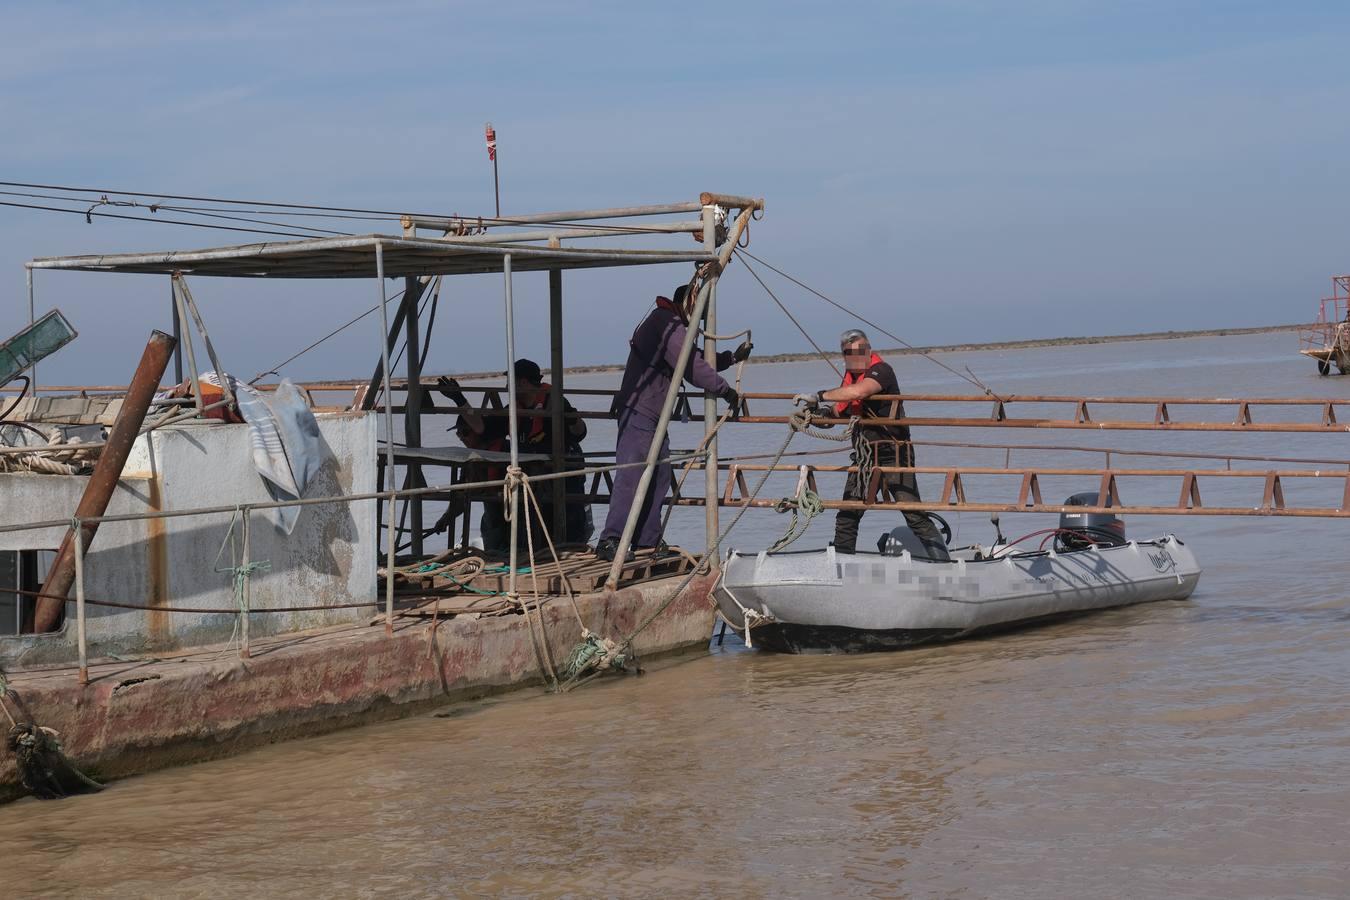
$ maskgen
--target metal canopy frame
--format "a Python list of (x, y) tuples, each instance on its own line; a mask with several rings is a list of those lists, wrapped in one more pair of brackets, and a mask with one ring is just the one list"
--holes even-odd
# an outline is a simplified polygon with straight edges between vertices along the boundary
[[(703, 192), (697, 200), (658, 205), (543, 213), (505, 218), (403, 216), (402, 235), (371, 234), (244, 244), (196, 250), (104, 254), (35, 258), (26, 264), (30, 325), (35, 315), (33, 273), (37, 270), (103, 272), (168, 275), (184, 288), (183, 276), (286, 279), (375, 278), (379, 297), (380, 361), (368, 395), (383, 387), (385, 428), (384, 463), (392, 486), (394, 477), (394, 460), (390, 354), (401, 332), (408, 336), (405, 438), (410, 449), (420, 448), (421, 382), (417, 299), (435, 275), (503, 274), (507, 371), (515, 359), (512, 275), (518, 272), (549, 271), (549, 307), (554, 439), (551, 454), (556, 470), (564, 467), (563, 427), (562, 270), (681, 263), (707, 266), (708, 273), (699, 296), (697, 319), (706, 309), (710, 331), (715, 320), (715, 284), (749, 221), (764, 211), (763, 199)], [(564, 239), (662, 237), (668, 242), (681, 235), (692, 241), (688, 249), (563, 248)], [(716, 448), (714, 443), (707, 454), (713, 473), (709, 480), (708, 547), (716, 546)], [(644, 489), (678, 395), (673, 384), (643, 476)], [(406, 291), (392, 329), (388, 317), (386, 279), (405, 278)], [(392, 496), (388, 507), (387, 567), (393, 573), (398, 542)], [(514, 381), (509, 381), (512, 470), (519, 469)], [(412, 553), (422, 552), (421, 497), (411, 504)], [(511, 515), (510, 596), (516, 596), (517, 516)], [(555, 524), (561, 523), (566, 484), (561, 478), (554, 481)], [(617, 557), (621, 563), (631, 539), (638, 507), (631, 510)], [(668, 216), (698, 212), (699, 220), (624, 222), (637, 217)], [(420, 465), (410, 461), (405, 475), (408, 487), (423, 485)], [(393, 577), (386, 578), (386, 630), (392, 629)], [(681, 352), (682, 365), (688, 360), (698, 328), (690, 328)], [(715, 354), (715, 341), (707, 338), (705, 353)], [(433, 230), (436, 236), (419, 236), (418, 228)], [(512, 509), (519, 503), (518, 490), (512, 490)], [(175, 331), (182, 312), (173, 307)], [(714, 424), (710, 415), (704, 427), (711, 434)], [(36, 393), (36, 368), (30, 369)]]
[(360, 236), (249, 244), (191, 251), (109, 254), (38, 258), (26, 264), (30, 270), (42, 269), (172, 275), (176, 273), (216, 277), (310, 279), (378, 277), (375, 261), (375, 248), (382, 248), (385, 278), (470, 274), (503, 273), (509, 255), (513, 272), (520, 272), (677, 263), (704, 263), (717, 257), (700, 247), (687, 250), (601, 249), (459, 242), (455, 240), (370, 234)]

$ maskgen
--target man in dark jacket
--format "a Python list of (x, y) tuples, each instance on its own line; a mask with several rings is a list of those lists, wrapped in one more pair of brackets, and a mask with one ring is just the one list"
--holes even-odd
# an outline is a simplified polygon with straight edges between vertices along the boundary
[[(869, 424), (870, 419), (905, 418), (903, 404), (898, 402), (893, 411), (889, 402), (870, 399), (876, 395), (895, 395), (901, 393), (893, 368), (873, 351), (867, 335), (859, 329), (851, 329), (841, 334), (841, 352), (846, 368), (840, 387), (797, 396), (797, 401), (813, 409), (825, 408), (829, 415), (842, 418), (859, 417), (859, 433), (854, 440), (872, 445), (873, 465), (891, 467), (914, 467), (916, 462), (908, 426), (886, 426)], [(837, 513), (834, 545), (837, 552), (855, 554), (859, 526), (864, 509), (842, 509)], [(934, 556), (945, 558), (945, 542), (931, 519), (922, 512), (905, 511), (904, 516), (909, 527)], [(886, 473), (883, 478), (889, 491), (901, 502), (920, 502), (919, 488), (914, 473)], [(843, 500), (865, 500), (867, 486), (857, 472), (851, 472), (846, 483)], [(853, 463), (858, 464), (858, 454), (855, 448)]]
[[(616, 470), (608, 515), (597, 546), (597, 555), (606, 560), (614, 559), (629, 511), (636, 501), (642, 509), (634, 541), (639, 548), (656, 547), (661, 543), (661, 505), (672, 484), (672, 468), (668, 462), (658, 463), (645, 497), (635, 497), (646, 460), (689, 327), (688, 317), (694, 298), (682, 284), (671, 299), (658, 297), (655, 306), (638, 326), (630, 339), (630, 351), (616, 405), (618, 416), (617, 465), (638, 464)], [(715, 371), (696, 347), (682, 378), (697, 387), (717, 395), (735, 411), (740, 401), (736, 391), (717, 373), (749, 357), (752, 346), (747, 340), (734, 350), (718, 353)], [(671, 454), (668, 435), (663, 438), (659, 458), (666, 459)]]

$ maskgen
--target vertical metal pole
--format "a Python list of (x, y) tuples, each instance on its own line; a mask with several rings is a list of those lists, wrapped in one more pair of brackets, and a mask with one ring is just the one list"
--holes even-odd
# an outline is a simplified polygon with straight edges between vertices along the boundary
[[(513, 471), (518, 468), (518, 436), (519, 430), (517, 396), (514, 374), (515, 346), (513, 297), (512, 292), (512, 256), (506, 253), (503, 259), (505, 321), (509, 410), (510, 465)], [(513, 487), (510, 496), (510, 542), (509, 557), (510, 567), (508, 591), (509, 596), (514, 599), (517, 593), (518, 548), (517, 544), (520, 509), (518, 487)]]
[[(173, 339), (165, 333), (154, 330), (132, 377), (119, 412), (84, 490), (74, 514), (87, 524), (82, 528), (87, 546), (92, 543), (100, 525), (96, 518), (104, 515), (118, 485), (118, 481), (169, 362), (173, 348)], [(63, 611), (74, 580), (74, 535), (68, 532), (64, 537), (43, 583), (34, 613), (35, 633), (52, 631)]]
[(82, 524), (77, 517), (73, 522), (74, 532), (75, 583), (78, 652), (79, 658), (79, 684), (88, 685), (87, 641), (86, 636), (84, 558), (85, 537)]
[[(420, 383), (421, 369), (420, 327), (417, 303), (415, 299), (408, 310), (405, 320), (407, 382), (405, 395), (404, 444), (410, 448), (421, 447), (421, 424), (422, 392)], [(418, 559), (423, 555), (423, 519), (422, 500), (420, 496), (414, 496), (405, 501), (410, 517), (411, 541), (410, 553)], [(414, 488), (423, 486), (421, 465), (410, 461), (405, 468), (405, 485)], [(414, 297), (417, 278), (407, 277), (405, 287), (405, 297)]]
[[(563, 342), (562, 274), (560, 269), (549, 269), (550, 311), (551, 391), (550, 399), (552, 442), (551, 450), (553, 470), (560, 473), (566, 466), (565, 451), (567, 442), (565, 408)], [(565, 542), (568, 536), (566, 530), (567, 517), (566, 498), (567, 486), (566, 479), (555, 479), (552, 484), (553, 516), (552, 528), (555, 543)]]
[(171, 292), (172, 335), (176, 343), (174, 354), (174, 384), (181, 384), (183, 380), (183, 367), (181, 333), (181, 319), (179, 313), (177, 301), (177, 295), (172, 276), (170, 282)]
[(241, 511), (242, 515), (241, 528), (242, 548), (240, 565), (245, 573), (242, 578), (240, 631), (241, 635), (240, 659), (248, 659), (251, 655), (250, 642), (251, 574), (248, 568), (251, 560), (251, 508), (245, 505)]
[(385, 589), (386, 635), (393, 635), (393, 606), (396, 541), (396, 518), (394, 509), (396, 481), (394, 463), (393, 422), (389, 344), (386, 337), (389, 333), (382, 243), (376, 242), (375, 249), (376, 272), (379, 289), (380, 330), (384, 407), (387, 482), (390, 488), (386, 513), (387, 527), (387, 552)]
[(216, 375), (223, 398), (231, 404), (235, 402), (234, 393), (218, 356), (215, 351), (207, 329), (184, 276), (180, 273), (176, 276), (183, 308), (190, 313), (194, 325), (203, 342), (209, 360)]
[[(720, 528), (719, 514), (718, 465), (719, 460), (717, 440), (715, 433), (717, 415), (715, 395), (704, 392), (704, 418), (706, 446), (705, 469), (705, 551), (711, 567), (719, 564), (715, 550)], [(716, 341), (707, 335), (716, 333), (716, 280), (713, 281), (705, 321), (704, 356), (709, 365), (716, 368)], [(715, 206), (704, 206), (702, 210), (704, 250), (710, 253), (716, 252), (716, 235)]]
[[(200, 376), (195, 357), (194, 343), (190, 332), (183, 343), (186, 347), (189, 369), (191, 375), (194, 395), (195, 405), (199, 416), (204, 415), (204, 406), (200, 381)], [(177, 274), (172, 277), (176, 308), (179, 314), (179, 319), (185, 321), (187, 317), (184, 305), (184, 300)]]
[[(26, 272), (29, 318), (29, 327), (35, 324), (34, 274), (32, 268), (26, 268)], [(36, 399), (38, 388), (37, 364), (36, 360), (29, 369), (30, 377), (30, 393)]]

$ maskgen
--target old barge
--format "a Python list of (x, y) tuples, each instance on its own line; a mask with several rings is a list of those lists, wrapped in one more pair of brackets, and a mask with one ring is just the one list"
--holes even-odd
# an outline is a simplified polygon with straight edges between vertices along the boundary
[[(0, 497), (0, 705), (16, 733), (31, 724), (58, 734), (67, 756), (104, 779), (233, 752), (250, 745), (408, 713), (457, 698), (544, 682), (556, 688), (657, 655), (706, 646), (714, 624), (710, 575), (679, 547), (598, 561), (591, 548), (549, 540), (549, 525), (564, 533), (568, 486), (580, 477), (608, 478), (613, 464), (570, 457), (564, 444), (563, 272), (580, 268), (679, 265), (661, 284), (695, 274), (703, 321), (714, 321), (717, 277), (761, 200), (706, 193), (693, 201), (654, 206), (560, 212), (492, 220), (402, 216), (399, 233), (290, 240), (209, 249), (35, 259), (27, 265), (30, 321), (38, 320), (34, 273), (77, 271), (165, 276), (171, 283), (173, 336), (155, 332), (130, 389), (38, 387), (36, 361), (5, 400)], [(206, 277), (287, 279), (370, 278), (378, 286), (379, 360), (368, 383), (248, 385), (228, 374), (229, 348), (213, 346), (188, 281)], [(548, 298), (532, 298), (527, 322), (548, 322), (550, 404), (521, 405), (516, 380), (477, 391), (481, 414), (509, 421), (509, 452), (422, 446), (422, 417), (437, 414), (422, 367), (442, 278), (494, 272), (503, 278), (504, 359), (511, 370), (518, 326), (513, 275), (547, 270)], [(500, 501), (504, 486), (509, 495), (510, 548), (496, 555), (468, 545), (475, 508)], [(540, 453), (520, 453), (519, 430), (547, 415), (555, 439)], [(577, 242), (615, 236), (657, 238), (665, 247), (652, 249), (578, 247)], [(0, 800), (24, 792), (15, 756), (0, 752)], [(92, 464), (53, 469), (42, 460), (67, 459), (75, 437)], [(171, 353), (175, 389), (149, 400), (147, 391), (164, 380)], [(698, 458), (711, 460), (710, 496), (716, 498), (716, 445), (709, 439)], [(406, 349), (404, 377), (395, 379), (391, 361), (401, 341)], [(717, 503), (706, 514), (710, 534), (717, 530)], [(696, 328), (681, 351), (693, 353)]]

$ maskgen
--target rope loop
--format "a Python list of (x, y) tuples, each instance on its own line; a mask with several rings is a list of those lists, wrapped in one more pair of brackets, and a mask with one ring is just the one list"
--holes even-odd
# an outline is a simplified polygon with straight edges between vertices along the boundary
[(508, 522), (512, 518), (511, 501), (512, 497), (516, 491), (524, 489), (528, 484), (529, 480), (528, 476), (522, 468), (516, 465), (509, 465), (506, 470), (502, 491), (504, 507), (504, 517)]

